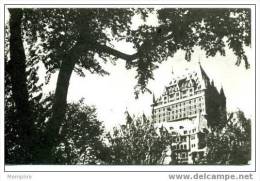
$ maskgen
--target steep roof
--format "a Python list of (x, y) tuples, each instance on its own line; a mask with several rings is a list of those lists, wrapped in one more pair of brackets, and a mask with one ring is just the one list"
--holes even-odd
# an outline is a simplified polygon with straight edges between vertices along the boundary
[(183, 76), (179, 77), (179, 76), (173, 78), (173, 79), (167, 87), (166, 85), (166, 89), (168, 89), (172, 87), (179, 87), (180, 89), (185, 86), (191, 84), (191, 86), (199, 89), (206, 89), (206, 87), (210, 80), (205, 71), (199, 62), (198, 66), (197, 66), (191, 71), (186, 72)]

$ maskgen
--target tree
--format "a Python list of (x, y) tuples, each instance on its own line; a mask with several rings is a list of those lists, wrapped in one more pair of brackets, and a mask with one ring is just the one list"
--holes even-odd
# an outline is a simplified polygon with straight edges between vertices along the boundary
[[(70, 77), (73, 70), (83, 77), (85, 70), (103, 75), (107, 74), (100, 63), (100, 59), (96, 59), (96, 55), (106, 62), (110, 60), (113, 62), (117, 59), (125, 60), (127, 69), (134, 68), (137, 70), (137, 83), (135, 92), (137, 96), (139, 92), (149, 91), (146, 87), (149, 79), (153, 78), (153, 70), (157, 68), (159, 63), (174, 55), (178, 50), (182, 50), (186, 51), (185, 59), (189, 61), (194, 47), (199, 46), (206, 51), (206, 56), (213, 56), (219, 51), (221, 55), (225, 55), (224, 47), (229, 46), (238, 58), (237, 64), (244, 60), (246, 67), (250, 67), (242, 47), (250, 45), (250, 10), (245, 9), (162, 9), (155, 11), (148, 9), (27, 9), (25, 15), (24, 29), (26, 40), (30, 46), (30, 56), (36, 59), (41, 59), (50, 74), (59, 69), (59, 72), (53, 106), (52, 117), (47, 124), (45, 144), (46, 155), (50, 155), (50, 150), (59, 142), (58, 137), (60, 127), (65, 116), (67, 92), (68, 90)], [(156, 14), (159, 22), (159, 26), (149, 26), (144, 24), (135, 29), (131, 29), (131, 19), (135, 13), (140, 14), (145, 21), (150, 12)], [(112, 41), (125, 41), (132, 44), (137, 53), (129, 55), (119, 51), (113, 48)], [(44, 160), (53, 161), (44, 157)], [(37, 43), (37, 47), (33, 46)]]
[(28, 145), (33, 145), (29, 142), (31, 141), (30, 137), (32, 136), (32, 128), (33, 124), (31, 124), (31, 110), (30, 108), (28, 91), (26, 85), (25, 56), (21, 34), (21, 25), (22, 11), (18, 9), (9, 9), (10, 15), (10, 61), (9, 66), (10, 80), (13, 86), (11, 86), (13, 99), (17, 108), (17, 117), (19, 117), (19, 126), (22, 126), (18, 130), (20, 138), (19, 140), (21, 145), (24, 149), (23, 158), (26, 160), (30, 160), (31, 155), (26, 153), (29, 151)]
[(108, 152), (110, 156), (109, 160), (106, 161), (110, 164), (121, 165), (121, 164), (128, 165), (148, 165), (163, 164), (163, 159), (164, 153), (171, 142), (171, 136), (166, 129), (162, 127), (160, 128), (156, 128), (155, 125), (145, 118), (146, 117), (140, 118), (132, 119), (130, 115), (127, 112), (127, 122), (125, 125), (121, 125), (119, 128), (115, 128), (112, 132), (107, 134), (108, 144)]
[(243, 112), (239, 110), (239, 111), (230, 114), (229, 117), (228, 122), (225, 127), (220, 130), (216, 130), (208, 135), (207, 143), (208, 149), (207, 160), (208, 164), (233, 164), (237, 165), (242, 164), (247, 164), (251, 159), (251, 120), (246, 118)]
[(9, 26), (6, 24), (5, 31), (5, 82), (5, 151), (6, 163), (32, 163), (34, 155), (37, 151), (34, 146), (35, 142), (34, 138), (35, 138), (39, 135), (35, 127), (37, 123), (35, 117), (35, 113), (40, 110), (35, 111), (36, 107), (40, 107), (39, 101), (42, 97), (41, 90), (42, 85), (38, 83), (37, 69), (38, 70), (37, 62), (25, 56), (25, 51), (23, 46), (22, 23), (23, 11), (20, 9), (9, 9), (10, 15)]
[(104, 146), (102, 142), (102, 136), (104, 129), (101, 122), (98, 121), (96, 115), (96, 108), (88, 106), (83, 103), (83, 98), (77, 103), (72, 103), (68, 104), (66, 113), (66, 117), (61, 127), (60, 133), (61, 141), (57, 147), (55, 151), (56, 163), (72, 165), (77, 164), (96, 164), (102, 162), (102, 154)]

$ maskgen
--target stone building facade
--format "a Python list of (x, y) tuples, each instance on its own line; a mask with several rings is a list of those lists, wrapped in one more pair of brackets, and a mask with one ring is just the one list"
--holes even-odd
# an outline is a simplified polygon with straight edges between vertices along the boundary
[(154, 98), (152, 106), (152, 119), (157, 126), (164, 126), (172, 134), (173, 138), (172, 144), (167, 152), (165, 162), (164, 164), (196, 164), (198, 160), (202, 161), (205, 156), (207, 150), (206, 143), (206, 134), (212, 130), (225, 124), (226, 116), (226, 98), (222, 87), (219, 92), (214, 84), (214, 82), (210, 80), (206, 73), (199, 63), (195, 70), (191, 71), (187, 71), (183, 76), (175, 76), (165, 89), (162, 95), (158, 98)]

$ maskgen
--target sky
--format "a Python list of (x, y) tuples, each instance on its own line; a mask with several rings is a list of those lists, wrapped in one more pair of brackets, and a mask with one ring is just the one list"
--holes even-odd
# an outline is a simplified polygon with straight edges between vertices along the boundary
[[(226, 56), (221, 56), (218, 54), (214, 57), (205, 58), (205, 52), (196, 47), (194, 52), (191, 58), (191, 62), (187, 62), (184, 58), (184, 51), (178, 51), (175, 55), (164, 62), (154, 72), (154, 80), (150, 80), (148, 87), (154, 94), (157, 98), (161, 95), (164, 89), (175, 75), (183, 75), (187, 69), (193, 70), (197, 66), (199, 61), (207, 74), (212, 81), (213, 78), (215, 85), (219, 90), (222, 85), (227, 99), (227, 111), (234, 111), (239, 108), (249, 117), (253, 118), (255, 107), (254, 103), (255, 99), (254, 77), (255, 63), (252, 58), (254, 54), (252, 49), (246, 47), (246, 52), (251, 68), (246, 70), (244, 65), (235, 66), (236, 57), (231, 50), (226, 49)], [(77, 102), (79, 99), (84, 98), (85, 104), (96, 106), (98, 119), (103, 122), (105, 126), (108, 130), (115, 126), (125, 122), (125, 113), (126, 109), (132, 115), (142, 115), (143, 113), (150, 117), (151, 113), (152, 95), (148, 93), (140, 94), (139, 99), (135, 99), (134, 88), (137, 82), (135, 78), (136, 73), (135, 70), (125, 70), (125, 61), (118, 59), (116, 66), (110, 63), (104, 64), (104, 67), (111, 75), (102, 77), (94, 74), (86, 73), (86, 77), (80, 77), (73, 73), (71, 78), (68, 93), (68, 102)], [(124, 42), (114, 43), (115, 48), (125, 53), (131, 54), (135, 52), (131, 45)], [(54, 91), (57, 79), (57, 73), (52, 76), (49, 85), (44, 85), (43, 90), (46, 94), (50, 91)], [(147, 25), (155, 25), (158, 23), (155, 16), (150, 16), (147, 21)], [(133, 19), (133, 29), (142, 23), (139, 17), (135, 16)], [(42, 66), (39, 72), (40, 80), (44, 81), (45, 70)]]
[[(68, 102), (78, 101), (79, 99), (84, 98), (85, 103), (89, 105), (94, 105), (97, 109), (97, 115), (99, 120), (103, 121), (106, 128), (110, 129), (114, 126), (124, 123), (126, 110), (132, 115), (140, 116), (141, 114), (151, 115), (152, 95), (148, 93), (140, 94), (139, 99), (135, 99), (134, 90), (137, 81), (135, 78), (136, 73), (135, 70), (126, 70), (124, 61), (119, 59), (116, 66), (109, 63), (105, 64), (105, 68), (111, 75), (102, 77), (94, 74), (87, 73), (85, 77), (80, 77), (74, 73), (72, 74), (68, 94)], [(184, 52), (181, 51), (177, 52), (175, 56), (162, 63), (157, 70), (154, 71), (154, 80), (150, 80), (148, 87), (158, 98), (161, 95), (166, 85), (168, 85), (171, 80), (174, 76), (185, 74), (186, 68), (191, 70), (195, 69), (199, 61), (210, 79), (213, 80), (219, 91), (222, 85), (227, 99), (227, 111), (234, 111), (239, 108), (250, 118), (254, 113), (254, 72), (255, 66), (250, 55), (250, 49), (246, 50), (251, 65), (250, 69), (246, 70), (244, 65), (235, 66), (236, 58), (232, 52), (227, 49), (226, 56), (217, 55), (214, 57), (206, 58), (205, 53), (196, 47), (195, 52), (192, 56), (191, 62), (187, 62), (184, 58)], [(44, 91), (47, 92), (51, 90), (54, 90), (57, 78), (57, 73), (52, 78), (50, 84), (44, 87)], [(120, 47), (125, 50), (128, 49), (127, 45), (118, 45), (118, 49)]]

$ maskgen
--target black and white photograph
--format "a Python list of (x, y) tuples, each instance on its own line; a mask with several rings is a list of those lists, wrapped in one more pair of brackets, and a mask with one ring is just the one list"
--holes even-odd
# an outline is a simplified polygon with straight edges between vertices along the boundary
[[(135, 171), (150, 170), (173, 171), (177, 168), (182, 171), (203, 170), (218, 171), (222, 170), (243, 171), (256, 169), (256, 90), (255, 15), (255, 5), (221, 5), (217, 6), (193, 5), (160, 5), (138, 6), (138, 4), (125, 6), (51, 5), (25, 5), (5, 5), (2, 24), (4, 37), (1, 41), (4, 46), (3, 55), (3, 94), (3, 121), (3, 155), (4, 169), (16, 171), (37, 171), (58, 171), (60, 167), (75, 171), (89, 171), (89, 167), (95, 171)], [(245, 176), (233, 178), (242, 180), (254, 180)], [(175, 176), (165, 179), (185, 180)], [(7, 176), (7, 180), (20, 179)]]

